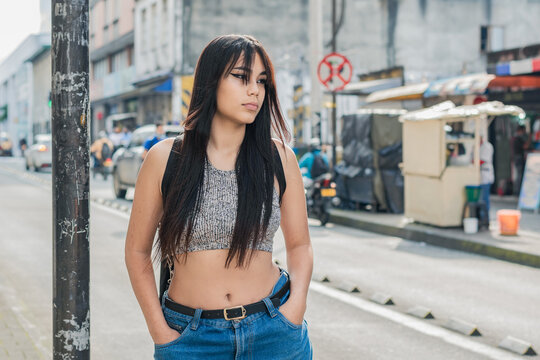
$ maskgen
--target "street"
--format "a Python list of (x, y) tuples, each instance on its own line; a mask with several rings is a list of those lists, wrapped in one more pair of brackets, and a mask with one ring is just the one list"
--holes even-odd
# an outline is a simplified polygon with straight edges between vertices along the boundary
[[(510, 336), (530, 342), (535, 350), (540, 349), (540, 311), (536, 299), (540, 298), (540, 270), (493, 259), (330, 224), (325, 229), (310, 219), (310, 233), (315, 255), (314, 278), (308, 298), (307, 321), (316, 359), (518, 359), (518, 355), (497, 347), (505, 337)], [(25, 171), (23, 161), (16, 158), (0, 158), (0, 315), (0, 323), (10, 310), (28, 334), (28, 344), (18, 344), (22, 348), (32, 348), (45, 359), (49, 359), (52, 346), (52, 255), (51, 170), (35, 173)], [(90, 239), (91, 261), (90, 297), (91, 301), (91, 353), (93, 359), (151, 359), (153, 346), (141, 312), (131, 288), (124, 263), (123, 249), (129, 214), (124, 210), (130, 207), (133, 191), (128, 191), (127, 200), (115, 200), (113, 196), (111, 176), (106, 182), (99, 176), (91, 181), (91, 234)], [(467, 336), (444, 327), (450, 319), (459, 319), (477, 326), (481, 336)], [(274, 242), (274, 257), (283, 267), (286, 262), (284, 240), (279, 231)], [(435, 319), (424, 320), (408, 315), (407, 310), (421, 305), (430, 310)], [(391, 296), (394, 305), (381, 305), (369, 300), (375, 293)], [(0, 357), (11, 347), (0, 325)], [(355, 286), (359, 289), (360, 293), (349, 293), (343, 290)], [(320, 282), (324, 275), (330, 282)]]

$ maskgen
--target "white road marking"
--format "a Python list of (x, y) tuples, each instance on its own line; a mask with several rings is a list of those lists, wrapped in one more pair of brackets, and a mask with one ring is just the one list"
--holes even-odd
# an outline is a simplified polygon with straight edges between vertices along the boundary
[(317, 282), (311, 282), (310, 289), (319, 293), (357, 308), (364, 311), (384, 318), (430, 336), (438, 338), (450, 344), (464, 349), (496, 360), (517, 359), (522, 359), (522, 358), (490, 346), (472, 340), (466, 337), (440, 327), (398, 312), (370, 302), (361, 298), (343, 292)]

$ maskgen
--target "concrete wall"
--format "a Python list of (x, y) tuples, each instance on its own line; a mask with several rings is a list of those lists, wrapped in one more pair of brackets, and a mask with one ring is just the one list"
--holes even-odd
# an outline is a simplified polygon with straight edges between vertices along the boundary
[[(338, 50), (349, 57), (357, 74), (374, 71), (397, 65), (404, 65), (406, 82), (417, 82), (465, 73), (472, 73), (486, 70), (485, 56), (480, 51), (480, 29), (483, 24), (503, 27), (503, 40), (504, 48), (518, 47), (539, 42), (540, 24), (537, 17), (540, 13), (540, 1), (536, 0), (389, 0), (365, 0), (363, 1), (347, 1), (344, 25), (338, 36)], [(324, 2), (324, 34), (330, 34), (331, 14), (331, 1)]]

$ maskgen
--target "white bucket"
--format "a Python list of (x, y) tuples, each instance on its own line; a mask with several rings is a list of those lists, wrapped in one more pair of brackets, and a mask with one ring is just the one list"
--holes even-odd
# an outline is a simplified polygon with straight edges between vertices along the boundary
[(476, 218), (464, 218), (463, 221), (464, 232), (468, 234), (473, 234), (478, 232), (478, 219)]

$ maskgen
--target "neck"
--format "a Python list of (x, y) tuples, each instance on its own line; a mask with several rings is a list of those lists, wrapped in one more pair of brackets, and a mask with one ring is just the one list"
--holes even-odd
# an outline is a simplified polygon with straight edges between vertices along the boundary
[(209, 141), (208, 145), (208, 149), (217, 151), (223, 154), (234, 154), (234, 157), (238, 153), (244, 138), (246, 129), (246, 125), (234, 123), (229, 121), (225, 121), (215, 116), (212, 122)]

